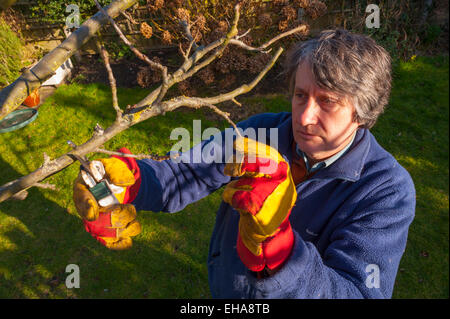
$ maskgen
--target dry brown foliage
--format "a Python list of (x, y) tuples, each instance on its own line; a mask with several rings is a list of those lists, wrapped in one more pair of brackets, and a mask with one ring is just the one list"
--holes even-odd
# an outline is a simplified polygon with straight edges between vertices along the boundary
[(148, 39), (152, 37), (153, 31), (152, 27), (150, 27), (146, 22), (142, 22), (140, 26), (140, 31), (143, 36)]
[(308, 15), (313, 19), (317, 19), (319, 17), (325, 14), (327, 10), (327, 6), (323, 3), (319, 1), (312, 1), (309, 5), (305, 10)]

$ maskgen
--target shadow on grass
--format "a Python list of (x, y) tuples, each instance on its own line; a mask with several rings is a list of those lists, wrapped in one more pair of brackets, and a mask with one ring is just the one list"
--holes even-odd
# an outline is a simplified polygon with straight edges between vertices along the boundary
[[(150, 212), (140, 212), (138, 218), (143, 226), (143, 232), (135, 238), (133, 247), (129, 250), (120, 252), (108, 250), (93, 239), (84, 229), (81, 221), (74, 213), (73, 205), (68, 201), (63, 202), (67, 207), (62, 206), (46, 198), (47, 193), (52, 191), (30, 188), (28, 197), (23, 201), (9, 200), (0, 204), (1, 245), (0, 256), (0, 298), (205, 298), (209, 297), (206, 268), (206, 260), (210, 234), (214, 217), (206, 206), (211, 207), (210, 200), (197, 203), (183, 213), (177, 214), (154, 214)], [(68, 264), (77, 264), (80, 269), (80, 288), (68, 289), (65, 284), (68, 275), (65, 271)], [(20, 176), (9, 164), (0, 159), (0, 171), (7, 172), (2, 178), (2, 183)], [(200, 208), (205, 214), (195, 212)]]

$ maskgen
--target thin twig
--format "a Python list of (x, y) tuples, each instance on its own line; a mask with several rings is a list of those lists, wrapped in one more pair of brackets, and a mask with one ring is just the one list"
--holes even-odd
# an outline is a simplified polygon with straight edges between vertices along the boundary
[(236, 36), (236, 38), (237, 40), (241, 38), (246, 36), (251, 30), (251, 28), (246, 31), (246, 32), (241, 35)]
[(172, 111), (182, 106), (195, 107), (198, 105), (215, 104), (234, 99), (239, 95), (244, 94), (252, 90), (273, 66), (284, 49), (280, 47), (270, 61), (266, 65), (262, 71), (256, 76), (252, 82), (243, 85), (230, 92), (207, 98), (179, 96), (159, 104), (158, 111), (148, 107), (146, 104), (134, 108), (127, 114), (126, 118), (131, 122), (142, 121), (152, 116), (163, 114), (167, 112)]
[(167, 70), (166, 68), (163, 72), (162, 79), (163, 79), (161, 89), (157, 97), (153, 103), (152, 105), (159, 104), (162, 100), (167, 92), (170, 86), (169, 81), (167, 74)]
[(193, 46), (195, 43), (195, 42), (193, 39), (189, 44), (189, 45), (186, 52), (186, 57), (189, 58), (190, 52), (192, 50)]
[(134, 158), (139, 160), (144, 159), (160, 160), (163, 159), (173, 159), (179, 157), (179, 155), (177, 154), (173, 154), (166, 156), (158, 156), (147, 154), (131, 154), (113, 151), (106, 150), (104, 149), (98, 148), (93, 152), (101, 153), (109, 155), (113, 155), (130, 158)]
[(184, 59), (185, 62), (187, 62), (189, 58), (189, 55), (194, 43), (194, 41), (191, 41), (188, 47), (185, 53), (182, 47), (182, 43), (180, 41), (179, 46), (179, 50)]
[(209, 107), (210, 108), (215, 112), (224, 118), (232, 125), (236, 132), (239, 137), (242, 137), (235, 123), (231, 120), (229, 116), (230, 114), (222, 111), (214, 105), (212, 104), (204, 104), (203, 106)]
[(253, 47), (248, 45), (241, 41), (236, 38), (230, 40), (230, 44), (236, 45), (249, 51), (259, 51), (265, 53), (267, 53), (271, 51), (269, 50), (264, 50), (268, 47), (275, 42), (283, 38), (296, 33), (305, 32), (308, 30), (308, 26), (304, 25), (300, 25), (300, 26), (285, 32), (273, 38), (262, 45), (258, 47)]
[(184, 58), (185, 61), (188, 59), (187, 54), (183, 51), (182, 44), (180, 41), (178, 45), (179, 49), (179, 50), (181, 54)]
[(186, 36), (189, 41), (189, 42), (193, 42), (193, 43), (192, 47), (194, 48), (195, 51), (198, 47), (198, 45), (196, 44), (194, 39), (191, 33), (190, 27), (191, 27), (189, 23), (187, 21), (183, 20), (182, 19), (179, 23), (183, 28), (184, 32)]
[(140, 24), (138, 23), (140, 22), (136, 22), (129, 14), (124, 11), (119, 12), (127, 19), (132, 23), (136, 25)]
[(96, 43), (99, 51), (103, 60), (104, 64), (108, 74), (108, 78), (110, 83), (112, 95), (112, 101), (113, 107), (116, 111), (117, 116), (119, 116), (123, 113), (119, 106), (118, 101), (116, 83), (116, 81), (111, 68), (109, 60), (109, 55), (103, 44), (98, 41)]
[(109, 20), (111, 24), (114, 28), (123, 42), (128, 46), (129, 46), (132, 51), (137, 57), (151, 66), (158, 69), (162, 72), (167, 69), (167, 68), (159, 63), (153, 61), (149, 59), (146, 55), (142, 53), (128, 40), (120, 29), (115, 22), (104, 10), (100, 5), (97, 0), (94, 0), (98, 8)]
[(235, 7), (235, 14), (233, 23), (229, 31), (223, 39), (223, 42), (210, 56), (200, 63), (196, 65), (187, 72), (186, 72), (180, 76), (178, 82), (180, 82), (190, 77), (203, 68), (211, 63), (222, 54), (230, 41), (237, 35), (238, 31), (238, 23), (240, 16), (240, 12), (239, 10), (240, 6), (238, 3)]
[(231, 101), (235, 103), (237, 106), (242, 107), (242, 104), (239, 102), (234, 98), (232, 98)]
[[(237, 35), (238, 31), (237, 27), (240, 15), (239, 9), (241, 5), (237, 4), (235, 7), (235, 15), (233, 23), (229, 31), (226, 36), (211, 43), (207, 47), (199, 46), (189, 59), (187, 59), (179, 69), (171, 75), (169, 79), (163, 79), (163, 84), (152, 92), (143, 100), (138, 104), (128, 110), (128, 114), (141, 112), (145, 109), (159, 104), (162, 100), (161, 96), (164, 96), (168, 88), (175, 84), (180, 82), (190, 77), (201, 69), (208, 65), (222, 54), (231, 39)], [(210, 56), (199, 64), (195, 65), (201, 58), (212, 50), (215, 50)], [(162, 114), (166, 112), (159, 108), (159, 113)], [(191, 68), (194, 64), (196, 67)]]
[(47, 183), (37, 183), (33, 185), (33, 186), (44, 189), (58, 190), (55, 185)]
[(167, 71), (167, 67), (159, 63), (153, 61), (148, 58), (145, 54), (141, 53), (138, 49), (134, 47), (131, 43), (124, 35), (113, 19), (106, 13), (100, 5), (97, 0), (94, 0), (98, 8), (102, 13), (106, 15), (124, 43), (129, 46), (129, 47), (135, 54), (139, 58), (147, 63), (152, 67), (156, 68), (160, 70), (162, 75), (162, 81), (163, 83), (160, 91), (155, 100), (152, 104), (161, 102), (167, 92), (168, 88), (170, 87), (169, 84)]
[(266, 65), (262, 71), (253, 79), (253, 81), (247, 84), (244, 84), (237, 88), (232, 91), (222, 94), (216, 96), (203, 98), (195, 97), (189, 97), (185, 96), (177, 97), (171, 100), (161, 103), (164, 105), (163, 109), (167, 112), (172, 110), (181, 106), (194, 106), (198, 104), (204, 105), (211, 104), (217, 104), (226, 101), (234, 99), (239, 95), (245, 94), (254, 88), (265, 75), (273, 66), (283, 51), (283, 48), (280, 47), (270, 61)]

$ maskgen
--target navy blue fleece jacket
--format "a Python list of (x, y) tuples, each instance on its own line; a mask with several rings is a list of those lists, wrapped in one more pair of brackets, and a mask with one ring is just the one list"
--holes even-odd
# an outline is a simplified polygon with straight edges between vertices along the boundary
[[(379, 145), (369, 130), (359, 128), (350, 149), (333, 164), (319, 171), (311, 178), (297, 185), (298, 198), (290, 216), (295, 239), (293, 250), (289, 258), (279, 271), (268, 278), (258, 279), (244, 265), (239, 258), (236, 249), (239, 214), (223, 201), (216, 216), (216, 221), (210, 243), (208, 262), (209, 282), (212, 296), (216, 298), (391, 298), (399, 263), (406, 245), (408, 230), (415, 214), (415, 189), (410, 175), (394, 158)], [(223, 174), (224, 163), (192, 163), (193, 158), (205, 150), (213, 156), (224, 157), (226, 143), (217, 143), (217, 136), (195, 146), (179, 158), (179, 163), (170, 160), (159, 162), (148, 160), (137, 161), (141, 171), (142, 182), (137, 196), (133, 203), (138, 210), (175, 212), (215, 191), (230, 181), (230, 177)], [(278, 151), (291, 164), (293, 142), (291, 113), (267, 113), (254, 116), (238, 124), (242, 128), (266, 129), (267, 145), (270, 137), (269, 129), (278, 128)], [(219, 137), (225, 138), (223, 132)]]

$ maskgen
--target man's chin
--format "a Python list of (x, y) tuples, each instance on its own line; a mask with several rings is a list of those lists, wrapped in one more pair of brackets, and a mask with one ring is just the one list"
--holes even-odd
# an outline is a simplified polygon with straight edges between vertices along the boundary
[(317, 143), (312, 140), (307, 140), (299, 139), (295, 141), (297, 142), (297, 144), (301, 151), (308, 155), (308, 157), (314, 157), (314, 154), (317, 154), (321, 152), (320, 144), (319, 146)]

